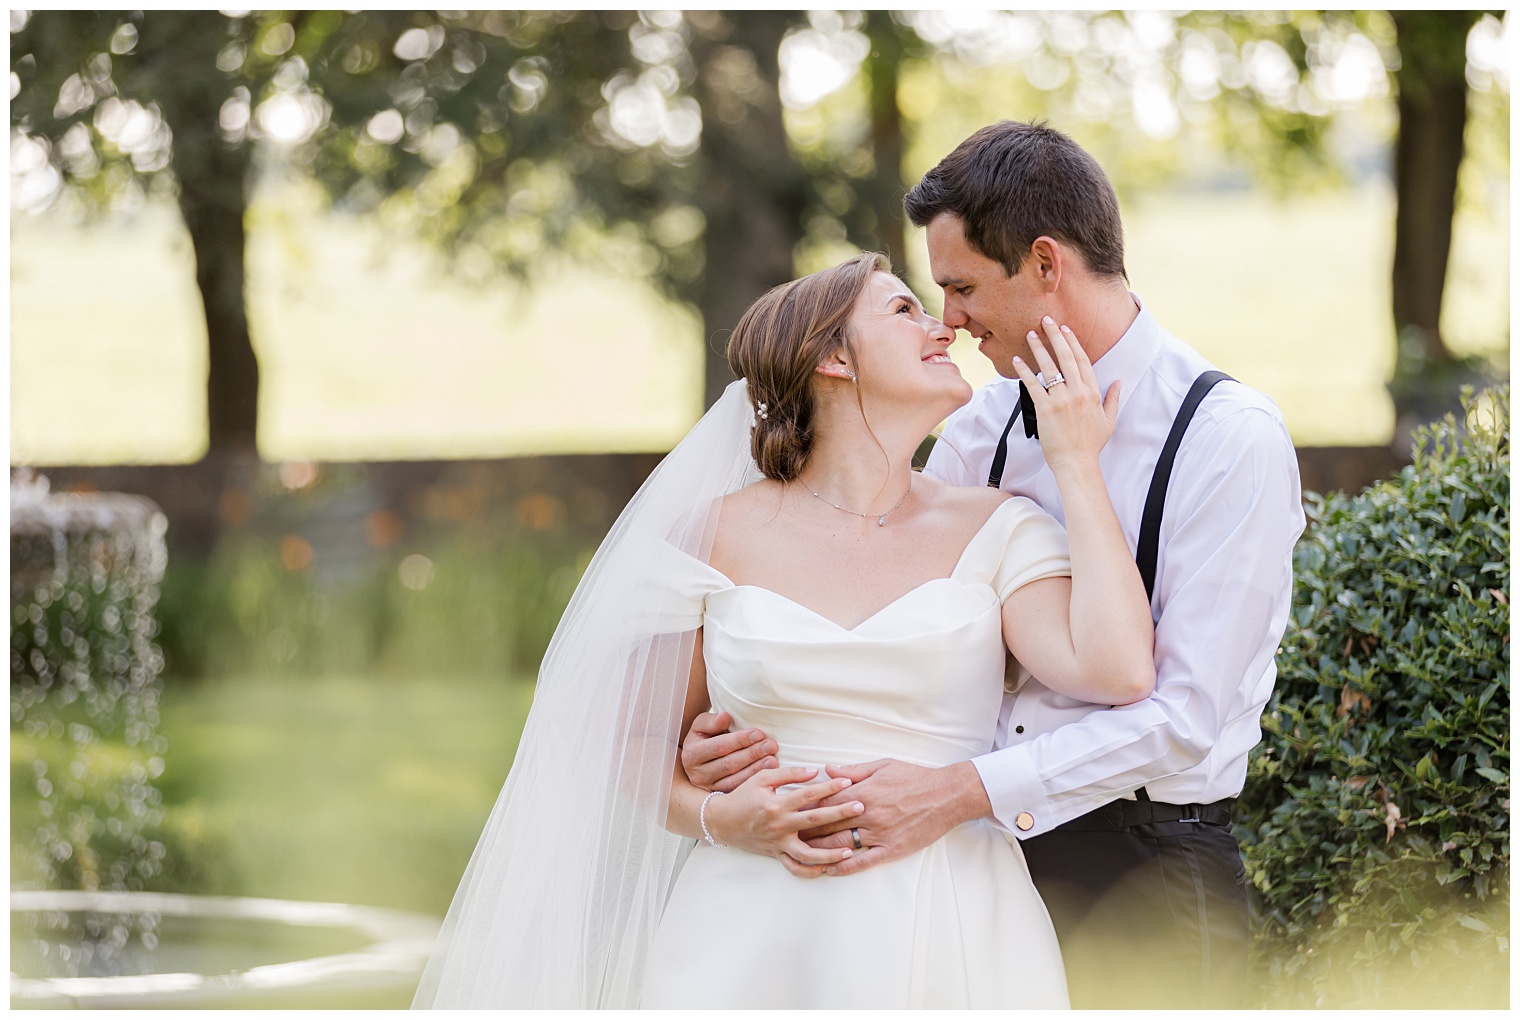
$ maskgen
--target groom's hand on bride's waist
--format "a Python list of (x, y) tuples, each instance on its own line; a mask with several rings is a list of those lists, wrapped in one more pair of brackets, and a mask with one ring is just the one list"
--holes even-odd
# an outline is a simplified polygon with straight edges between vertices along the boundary
[(853, 857), (824, 869), (828, 875), (849, 875), (927, 847), (960, 823), (991, 814), (991, 806), (975, 766), (968, 761), (941, 768), (926, 768), (888, 758), (849, 766), (828, 766), (829, 776), (853, 780), (847, 791), (819, 803), (819, 808), (847, 800), (863, 802), (866, 811), (854, 818), (800, 833), (806, 842), (817, 848), (855, 848)]
[(753, 775), (763, 770), (777, 768), (780, 762), (774, 757), (778, 746), (760, 730), (728, 731), (732, 721), (728, 712), (708, 712), (697, 715), (681, 745), (681, 763), (691, 785), (704, 790), (731, 793)]

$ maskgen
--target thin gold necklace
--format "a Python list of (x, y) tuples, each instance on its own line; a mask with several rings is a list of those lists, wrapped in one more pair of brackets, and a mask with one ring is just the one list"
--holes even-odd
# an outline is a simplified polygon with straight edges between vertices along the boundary
[(879, 526), (885, 526), (887, 517), (905, 502), (912, 490), (910, 477), (908, 489), (902, 498), (891, 508), (881, 514), (857, 512), (836, 504), (822, 496), (814, 490), (798, 477), (798, 481), (816, 498), (834, 508), (858, 517), (867, 518), (875, 517)]

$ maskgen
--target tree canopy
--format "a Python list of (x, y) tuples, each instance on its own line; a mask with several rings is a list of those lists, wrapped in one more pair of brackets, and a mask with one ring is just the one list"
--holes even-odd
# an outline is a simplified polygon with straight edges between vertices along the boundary
[(252, 443), (259, 377), (243, 305), (243, 218), (255, 174), (284, 163), (322, 183), (338, 209), (380, 216), (439, 244), (463, 273), (531, 273), (546, 251), (560, 250), (647, 278), (698, 309), (705, 324), (708, 400), (729, 379), (721, 339), (754, 297), (818, 256), (874, 247), (902, 260), (902, 167), (921, 151), (940, 155), (990, 116), (1046, 117), (1088, 143), (1117, 181), (1226, 172), (1233, 161), (1274, 182), (1334, 173), (1337, 116), (1370, 97), (1394, 93), (1398, 221), (1393, 294), (1400, 355), (1392, 392), (1402, 406), (1445, 395), (1470, 373), (1440, 340), (1440, 309), (1473, 68), (1466, 49), (1482, 12), (1087, 12), (833, 12), (341, 11), (175, 12), (12, 11), (13, 159), (25, 170), (17, 201), (41, 204), (63, 191), (91, 207), (154, 187), (174, 194), (193, 241), (211, 348), (208, 401), (212, 447)]

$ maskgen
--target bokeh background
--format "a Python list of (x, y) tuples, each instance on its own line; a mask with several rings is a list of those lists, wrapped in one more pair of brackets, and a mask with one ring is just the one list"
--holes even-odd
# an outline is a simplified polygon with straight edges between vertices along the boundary
[[(1045, 119), (1086, 146), (1110, 173), (1122, 199), (1131, 283), (1168, 328), (1283, 408), (1310, 489), (1355, 489), (1405, 462), (1409, 428), (1456, 406), (1459, 386), (1506, 378), (1509, 360), (1509, 35), (1501, 12), (11, 12), (11, 458), (65, 490), (145, 493), (167, 512), (169, 559), (157, 612), (163, 691), (158, 710), (161, 866), (137, 882), (151, 889), (341, 901), (443, 913), (511, 761), (542, 651), (585, 563), (624, 501), (730, 377), (721, 356), (725, 332), (763, 289), (866, 248), (886, 251), (931, 310), (939, 308), (920, 234), (902, 221), (903, 192), (972, 130), (999, 119)], [(12, 886), (57, 880), (29, 849), (39, 794), (20, 755), (66, 754), (13, 739)], [(977, 385), (993, 373), (963, 336), (951, 355)]]

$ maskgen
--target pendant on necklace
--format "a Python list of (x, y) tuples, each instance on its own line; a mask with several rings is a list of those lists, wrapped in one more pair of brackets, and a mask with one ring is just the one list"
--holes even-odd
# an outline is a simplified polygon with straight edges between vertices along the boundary
[(882, 515), (882, 516), (878, 518), (878, 526), (884, 526), (886, 518), (886, 515)]

